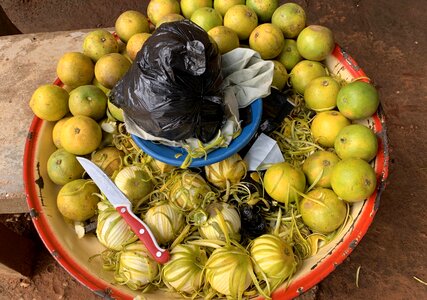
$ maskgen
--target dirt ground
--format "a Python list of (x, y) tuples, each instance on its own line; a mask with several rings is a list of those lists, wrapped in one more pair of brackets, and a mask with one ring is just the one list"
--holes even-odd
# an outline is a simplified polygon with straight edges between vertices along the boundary
[[(325, 25), (333, 30), (337, 42), (352, 55), (377, 86), (386, 116), (391, 158), (388, 185), (381, 198), (381, 204), (373, 223), (365, 236), (347, 260), (318, 285), (308, 296), (312, 299), (427, 299), (427, 285), (417, 280), (427, 282), (427, 212), (425, 201), (427, 190), (427, 169), (426, 148), (427, 76), (426, 52), (427, 46), (427, 2), (423, 0), (402, 1), (390, 0), (307, 1), (295, 1), (304, 7), (308, 15), (308, 23)], [(48, 1), (32, 0), (24, 1), (0, 0), (0, 4), (18, 29), (24, 33), (102, 27), (113, 27), (115, 18), (124, 10), (129, 9), (146, 10), (147, 1)], [(0, 276), (0, 299), (100, 299), (76, 281), (59, 266), (45, 249), (25, 215), (17, 216), (2, 215), (0, 219), (10, 227), (37, 241), (39, 247), (32, 277), (25, 279)], [(359, 287), (356, 286), (356, 271), (360, 266)]]

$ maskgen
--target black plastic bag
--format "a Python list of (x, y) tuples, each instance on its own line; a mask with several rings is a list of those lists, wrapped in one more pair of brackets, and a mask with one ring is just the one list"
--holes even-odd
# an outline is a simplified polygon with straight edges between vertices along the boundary
[(137, 55), (130, 69), (111, 91), (110, 96), (112, 103), (123, 109), (127, 117), (132, 119), (141, 129), (154, 136), (176, 141), (192, 137), (198, 138), (203, 142), (207, 142), (213, 138), (225, 122), (223, 93), (220, 87), (222, 82), (221, 65), (221, 57), (216, 46), (212, 43), (204, 30), (189, 20), (165, 23), (160, 26), (145, 43)]

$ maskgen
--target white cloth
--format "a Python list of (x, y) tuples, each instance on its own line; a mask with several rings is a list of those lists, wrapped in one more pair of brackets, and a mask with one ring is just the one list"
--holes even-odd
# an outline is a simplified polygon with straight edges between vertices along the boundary
[(284, 162), (284, 158), (282, 153), (276, 141), (263, 133), (262, 132), (255, 141), (247, 153), (244, 158), (248, 166), (249, 171), (258, 171), (267, 169), (270, 164)]
[[(221, 134), (225, 139), (225, 143), (221, 143), (221, 147), (228, 146), (232, 139), (233, 134), (240, 129), (238, 108), (246, 107), (257, 99), (265, 97), (270, 94), (270, 87), (272, 82), (274, 65), (272, 61), (264, 61), (257, 52), (251, 49), (245, 48), (236, 48), (222, 56), (222, 71), (224, 79), (222, 85), (224, 93), (224, 100), (226, 108), (226, 114), (227, 120), (225, 124), (221, 129)], [(128, 132), (146, 140), (157, 141), (168, 146), (181, 147), (185, 145), (192, 149), (199, 148), (199, 140), (195, 138), (191, 138), (181, 141), (173, 141), (162, 138), (156, 137), (144, 131), (124, 113), (124, 120)], [(214, 142), (218, 137), (213, 140), (203, 145), (205, 147)]]
[(239, 108), (245, 107), (249, 105), (255, 100), (259, 98), (264, 98), (270, 94), (270, 87), (272, 82), (273, 76), (274, 63), (271, 61), (266, 61), (261, 58), (258, 52), (247, 48), (236, 48), (222, 56), (222, 71), (224, 78), (222, 85), (223, 89), (233, 91), (238, 102)]

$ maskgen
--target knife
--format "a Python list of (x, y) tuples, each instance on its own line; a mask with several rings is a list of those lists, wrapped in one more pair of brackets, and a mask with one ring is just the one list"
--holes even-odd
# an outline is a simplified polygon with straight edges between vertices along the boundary
[(143, 243), (151, 254), (155, 261), (162, 264), (166, 263), (170, 257), (168, 250), (161, 248), (158, 244), (152, 232), (146, 224), (132, 212), (132, 204), (114, 183), (98, 166), (88, 159), (81, 157), (77, 157), (77, 159), (82, 166), (109, 201), (124, 219), (126, 222)]

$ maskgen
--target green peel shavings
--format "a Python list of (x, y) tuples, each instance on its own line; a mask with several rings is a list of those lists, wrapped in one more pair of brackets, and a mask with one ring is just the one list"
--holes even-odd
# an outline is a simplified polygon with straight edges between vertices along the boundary
[(288, 117), (286, 117), (280, 127), (271, 134), (273, 138), (277, 141), (279, 147), (283, 154), (285, 161), (289, 162), (296, 166), (300, 166), (307, 157), (316, 150), (324, 150), (315, 141), (311, 133), (310, 124), (316, 113), (305, 107), (303, 99), (300, 95), (293, 95), (293, 101), (294, 108)]
[[(186, 143), (182, 146), (187, 152), (186, 156), (183, 162), (180, 167), (180, 168), (184, 169), (188, 168), (191, 164), (193, 159), (198, 158), (204, 157), (206, 160), (208, 152), (214, 149), (227, 146), (226, 142), (226, 138), (222, 134), (220, 130), (217, 135), (213, 140), (208, 143), (204, 144), (199, 140), (197, 140), (197, 146)], [(182, 155), (177, 154), (180, 156)]]
[[(186, 299), (215, 299), (219, 298), (246, 299), (261, 296), (266, 299), (271, 299), (273, 291), (280, 285), (286, 288), (292, 281), (293, 275), (306, 259), (317, 254), (319, 250), (342, 234), (353, 220), (350, 213), (350, 205), (346, 204), (346, 216), (342, 225), (330, 234), (315, 233), (305, 225), (300, 210), (300, 199), (283, 203), (271, 199), (264, 189), (263, 171), (248, 172), (246, 167), (240, 167), (230, 162), (210, 168), (189, 168), (194, 158), (205, 158), (212, 149), (226, 146), (226, 138), (220, 132), (210, 143), (192, 142), (185, 145), (185, 158), (180, 168), (161, 163), (142, 151), (135, 143), (123, 124), (119, 124), (113, 134), (113, 145), (125, 153), (119, 171), (132, 165), (141, 169), (152, 183), (152, 190), (133, 203), (133, 212), (149, 225), (161, 246), (170, 250), (171, 254), (170, 264), (158, 265), (150, 260), (144, 249), (134, 244), (134, 236), (123, 237), (114, 231), (120, 224), (115, 217), (116, 212), (104, 195), (100, 195), (99, 213), (100, 227), (105, 226), (104, 235), (110, 234), (103, 245), (114, 245), (116, 249), (107, 249), (95, 257), (101, 258), (103, 269), (114, 272), (115, 283), (137, 290), (142, 294), (149, 291), (173, 292)], [(316, 113), (306, 108), (303, 97), (296, 94), (291, 97), (294, 108), (291, 113), (271, 135), (277, 142), (286, 162), (300, 169), (307, 157), (318, 150), (324, 150), (314, 140), (309, 127)], [(256, 212), (265, 220), (267, 227), (265, 234), (253, 238), (245, 235), (241, 229), (243, 223), (240, 209), (247, 206), (256, 207)], [(291, 251), (292, 262), (287, 273), (279, 278), (271, 274), (269, 263), (265, 263), (264, 258), (269, 262), (276, 253), (270, 246), (285, 247), (274, 239), (282, 241)], [(297, 191), (290, 185), (287, 193), (296, 192), (298, 199), (307, 198), (320, 206), (325, 206), (322, 199), (307, 197), (308, 192), (314, 189), (322, 176), (322, 171), (304, 192)], [(220, 184), (221, 175), (231, 173), (224, 180), (225, 184)], [(357, 271), (356, 282), (358, 287), (360, 266)], [(266, 246), (266, 251), (254, 251)], [(277, 264), (284, 263), (276, 256)], [(161, 214), (163, 222), (156, 220)], [(166, 238), (171, 231), (174, 236)], [(156, 218), (154, 223), (149, 220)], [(235, 134), (240, 134), (240, 128)]]

